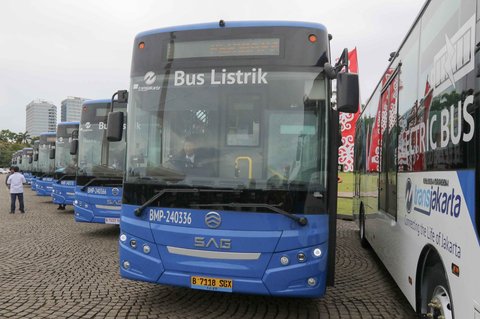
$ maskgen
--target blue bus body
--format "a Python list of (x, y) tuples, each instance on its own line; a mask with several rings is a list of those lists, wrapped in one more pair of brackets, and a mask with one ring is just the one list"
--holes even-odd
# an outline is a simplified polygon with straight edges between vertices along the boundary
[(38, 163), (38, 169), (40, 173), (36, 180), (35, 187), (36, 192), (38, 196), (49, 196), (50, 198), (53, 188), (53, 184), (54, 178), (53, 178), (55, 159), (50, 157), (52, 151), (55, 147), (56, 133), (54, 132), (49, 132), (47, 133), (42, 133), (40, 136), (39, 150)]
[(55, 153), (55, 167), (54, 180), (52, 184), (52, 192), (51, 194), (53, 203), (61, 206), (72, 205), (75, 199), (76, 172), (77, 162), (76, 156), (70, 153), (70, 146), (73, 138), (72, 134), (78, 133), (79, 126), (79, 122), (60, 122), (57, 126)]
[(33, 163), (33, 148), (24, 148), (22, 151), (22, 161), (20, 166), (20, 170), (21, 170), (26, 180), (27, 184), (31, 184), (32, 175)]
[(122, 190), (121, 185), (116, 187), (100, 186), (93, 186), (85, 188), (82, 186), (76, 186), (75, 191), (75, 200), (74, 204), (75, 214), (75, 221), (80, 222), (96, 223), (119, 224), (121, 206)]
[(323, 66), (330, 58), (328, 34), (325, 27), (319, 24), (291, 22), (225, 22), (176, 27), (145, 32), (135, 37), (128, 104), (128, 138), (119, 243), (120, 273), (123, 278), (213, 291), (249, 293), (277, 296), (319, 297), (324, 295), (327, 285), (333, 285), (335, 258), (335, 216), (336, 210), (338, 113), (330, 107), (331, 83), (323, 74)]
[(125, 142), (109, 143), (106, 139), (106, 130), (107, 116), (110, 109), (110, 100), (90, 100), (84, 102), (82, 112), (78, 139), (79, 143), (78, 160), (78, 166), (75, 189), (74, 212), (75, 221), (80, 222), (96, 223), (119, 224), (121, 207), (123, 166), (120, 162), (124, 161)]
[(32, 191), (36, 191), (36, 181), (37, 177), (36, 176), (32, 176), (31, 180), (30, 181), (31, 189)]
[[(250, 213), (247, 220), (243, 212), (216, 211), (222, 216), (222, 228), (229, 230), (209, 229), (204, 222), (208, 210), (188, 210), (194, 216), (194, 222), (186, 227), (167, 222), (167, 218), (178, 219), (175, 214), (184, 212), (167, 208), (147, 208), (146, 211), (163, 211), (165, 218), (160, 222), (149, 222), (149, 213), (144, 214), (140, 220), (133, 214), (137, 206), (124, 205), (122, 209), (121, 232), (125, 239), (120, 241), (120, 261), (130, 261), (130, 268), (121, 267), (121, 277), (137, 280), (216, 291), (263, 294), (267, 295), (284, 296), (314, 297), (323, 295), (327, 284), (327, 260), (328, 253), (329, 223), (327, 215), (317, 215), (307, 216), (310, 226), (306, 228), (293, 224), (291, 220), (284, 217)], [(233, 280), (233, 287), (222, 287), (212, 288), (191, 284), (191, 274), (212, 278)], [(207, 247), (209, 251), (200, 251), (189, 248), (195, 240)], [(220, 246), (227, 244), (223, 238), (231, 240), (232, 245), (227, 254), (221, 251)], [(316, 278), (316, 284), (312, 287), (307, 284), (308, 278)], [(289, 261), (288, 265), (282, 265), (280, 261), (282, 257), (287, 257)], [(302, 252), (305, 256), (305, 261), (299, 261), (297, 257)], [(318, 257), (314, 255), (314, 249), (320, 249), (321, 253)], [(144, 246), (150, 247), (150, 252), (144, 253)], [(131, 244), (132, 240), (136, 245), (134, 249)]]
[(75, 198), (75, 180), (55, 180), (52, 185), (53, 188), (52, 193), (52, 203), (60, 205), (73, 205)]
[(36, 181), (35, 185), (35, 189), (37, 193), (37, 196), (51, 196), (52, 193), (54, 180), (53, 177), (39, 177)]
[(38, 166), (39, 146), (40, 141), (36, 140), (33, 145), (33, 149), (32, 160), (33, 158), (32, 167), (32, 176), (30, 181), (31, 189), (32, 191), (36, 191), (36, 183), (37, 177), (39, 173)]

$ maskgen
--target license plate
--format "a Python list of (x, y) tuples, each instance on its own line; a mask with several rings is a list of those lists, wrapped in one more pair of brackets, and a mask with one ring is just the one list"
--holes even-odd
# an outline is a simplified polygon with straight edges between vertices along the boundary
[(120, 218), (105, 218), (105, 223), (108, 224), (120, 224)]
[(232, 292), (233, 284), (233, 280), (229, 279), (221, 278), (217, 278), (198, 276), (191, 276), (190, 282), (191, 284), (191, 288), (198, 289), (216, 291), (228, 292)]

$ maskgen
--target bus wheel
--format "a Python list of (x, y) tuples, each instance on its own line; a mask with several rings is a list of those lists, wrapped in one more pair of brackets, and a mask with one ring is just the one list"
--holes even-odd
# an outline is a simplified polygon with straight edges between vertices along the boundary
[(359, 234), (361, 246), (364, 248), (369, 248), (370, 246), (366, 238), (365, 233), (365, 214), (364, 209), (362, 204), (360, 208), (359, 219)]
[(449, 289), (447, 280), (442, 266), (438, 264), (434, 266), (427, 272), (424, 284), (426, 285), (426, 298), (422, 302), (422, 309), (427, 309), (426, 318), (431, 318), (438, 319), (442, 318), (447, 319), (453, 319), (453, 314), (450, 290)]

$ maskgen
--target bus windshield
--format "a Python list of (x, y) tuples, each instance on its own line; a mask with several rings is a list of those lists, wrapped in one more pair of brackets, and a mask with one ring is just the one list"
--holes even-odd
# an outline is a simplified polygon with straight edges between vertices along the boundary
[(68, 175), (75, 174), (76, 166), (76, 156), (70, 154), (70, 147), (72, 140), (71, 134), (68, 136), (57, 136), (56, 144), (55, 159), (55, 168), (56, 172), (64, 173)]
[(78, 174), (84, 176), (107, 177), (123, 177), (123, 168), (125, 145), (124, 141), (108, 143), (105, 136), (106, 126), (103, 122), (95, 123), (88, 122), (80, 124), (79, 135)]
[(169, 75), (158, 75), (150, 90), (143, 89), (145, 82), (144, 76), (133, 78), (129, 103), (129, 119), (134, 127), (129, 133), (128, 140), (126, 182), (162, 184), (171, 187), (202, 187), (265, 191), (273, 190), (291, 192), (291, 199), (280, 197), (278, 201), (296, 200), (315, 193), (315, 199), (325, 198), (327, 169), (327, 85), (322, 75), (317, 72), (260, 71), (246, 79), (239, 71), (229, 75), (223, 70), (216, 74), (209, 71), (176, 71)]
[(54, 171), (54, 160), (49, 158), (50, 149), (52, 148), (52, 144), (41, 144), (39, 147), (38, 168), (38, 170), (42, 173), (53, 173)]

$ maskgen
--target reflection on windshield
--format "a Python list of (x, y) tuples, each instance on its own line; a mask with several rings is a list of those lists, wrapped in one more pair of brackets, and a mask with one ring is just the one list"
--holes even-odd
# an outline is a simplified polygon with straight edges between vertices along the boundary
[(38, 166), (38, 170), (43, 173), (54, 173), (55, 163), (54, 159), (49, 158), (50, 154), (50, 150), (53, 146), (46, 144), (42, 144), (39, 148)]
[(55, 172), (62, 173), (68, 175), (74, 175), (76, 170), (76, 156), (71, 155), (70, 153), (71, 137), (58, 137), (56, 142), (55, 161)]
[(124, 168), (125, 146), (125, 142), (123, 141), (108, 143), (105, 136), (106, 126), (102, 124), (83, 123), (80, 125), (79, 136), (78, 175), (102, 177), (122, 177)]
[[(151, 86), (161, 88), (162, 83), (170, 83), (164, 90), (142, 90), (143, 77), (133, 78), (129, 106), (129, 121), (134, 124), (128, 135), (127, 170), (127, 181), (134, 182), (226, 188), (256, 189), (261, 190), (276, 189), (325, 192), (327, 161), (327, 120), (326, 83), (317, 73), (270, 72), (263, 83), (257, 84), (208, 85), (176, 86), (172, 79), (167, 79), (157, 76), (157, 82)], [(210, 79), (206, 73), (204, 83), (219, 83), (220, 79)]]

